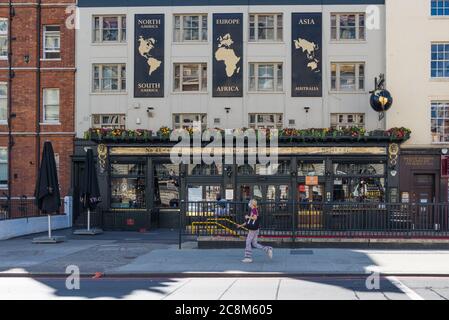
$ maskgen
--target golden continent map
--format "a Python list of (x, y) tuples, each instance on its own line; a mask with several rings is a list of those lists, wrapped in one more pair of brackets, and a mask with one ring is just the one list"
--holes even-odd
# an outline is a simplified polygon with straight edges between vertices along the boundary
[(318, 50), (319, 49), (317, 45), (313, 42), (306, 40), (307, 39), (298, 38), (298, 40), (294, 40), (295, 48), (296, 50), (302, 49), (302, 52), (305, 52), (308, 60), (310, 60), (306, 67), (309, 67), (311, 71), (319, 72), (318, 67), (319, 60), (315, 57), (316, 50)]
[(234, 49), (231, 48), (234, 42), (229, 33), (221, 37), (221, 35), (217, 40), (219, 41), (218, 48), (215, 53), (215, 59), (220, 62), (223, 61), (225, 65), (226, 69), (226, 73), (228, 77), (232, 77), (236, 73), (240, 73), (240, 68), (237, 68), (237, 65), (242, 58), (236, 55)]
[(156, 41), (154, 38), (144, 39), (141, 35), (138, 40), (139, 42), (139, 54), (143, 57), (147, 59), (147, 63), (149, 67), (149, 76), (161, 66), (162, 62), (154, 58), (150, 53), (151, 50), (154, 49)]

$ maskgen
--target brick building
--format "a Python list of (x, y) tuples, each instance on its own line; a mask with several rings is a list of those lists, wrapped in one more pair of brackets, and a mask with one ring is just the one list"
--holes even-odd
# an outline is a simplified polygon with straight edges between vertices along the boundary
[(0, 0), (0, 194), (4, 200), (7, 194), (14, 201), (25, 195), (29, 199), (33, 197), (35, 182), (40, 160), (40, 155), (44, 141), (51, 141), (55, 150), (62, 196), (68, 195), (70, 183), (70, 157), (73, 152), (74, 127), (75, 31), (66, 24), (70, 21), (70, 6), (74, 5), (73, 0)]

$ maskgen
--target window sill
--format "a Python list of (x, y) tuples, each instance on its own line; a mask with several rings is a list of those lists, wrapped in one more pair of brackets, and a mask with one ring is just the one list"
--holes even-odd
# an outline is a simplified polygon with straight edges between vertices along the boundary
[(0, 185), (0, 190), (8, 190), (8, 186), (6, 185)]
[(106, 91), (102, 92), (91, 92), (90, 95), (128, 95), (128, 92), (126, 91)]
[(40, 125), (44, 125), (57, 126), (62, 124), (59, 122), (41, 122)]
[(116, 42), (110, 41), (112, 42), (92, 42), (91, 45), (94, 46), (125, 46), (129, 43), (125, 42)]
[(433, 82), (449, 82), (449, 77), (438, 77), (436, 78), (430, 78), (430, 80), (428, 81)]
[(449, 15), (435, 15), (437, 16), (430, 15), (429, 18), (429, 20), (445, 20), (449, 19)]
[(1, 122), (0, 120), (0, 125), (8, 125), (8, 121), (6, 121), (2, 120)]
[(184, 91), (174, 92), (173, 90), (172, 94), (175, 95), (184, 95), (182, 94), (192, 95), (196, 94), (203, 95), (207, 95), (210, 93), (206, 91), (207, 92), (201, 91)]
[(0, 56), (0, 61), (7, 61), (8, 59), (8, 57), (6, 56)]
[(365, 44), (368, 42), (365, 40), (350, 40), (344, 39), (346, 40), (333, 40), (329, 41), (329, 44)]
[(271, 40), (269, 41), (248, 41), (248, 44), (270, 44), (270, 45), (274, 44), (285, 45), (285, 41), (275, 41)]
[(369, 93), (366, 91), (338, 91), (332, 90), (327, 93), (332, 94), (357, 94), (364, 95)]
[(279, 94), (281, 95), (285, 94), (285, 91), (249, 91), (246, 93), (251, 94)]
[(173, 41), (172, 44), (175, 45), (208, 45), (211, 43), (208, 41), (185, 41), (177, 42)]
[(41, 58), (40, 61), (62, 61), (62, 59), (60, 58), (51, 59), (49, 58), (50, 59), (45, 58)]

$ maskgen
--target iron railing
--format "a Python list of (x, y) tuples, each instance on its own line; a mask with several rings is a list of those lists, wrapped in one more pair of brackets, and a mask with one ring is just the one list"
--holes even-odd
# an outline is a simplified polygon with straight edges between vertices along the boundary
[[(30, 199), (26, 197), (22, 197), (18, 199), (14, 199), (0, 198), (0, 220), (18, 219), (23, 218), (28, 218), (44, 216), (39, 210), (36, 204), (35, 199)], [(63, 212), (63, 208), (61, 207), (61, 215)]]
[[(260, 237), (282, 237), (295, 239), (301, 237), (340, 237), (344, 238), (365, 237), (412, 238), (449, 237), (449, 204), (383, 203), (351, 203), (345, 202), (305, 203), (293, 201), (258, 202), (261, 230)], [(226, 203), (208, 202), (182, 202), (180, 218), (180, 237), (184, 235), (195, 236), (228, 236), (239, 237), (245, 235), (245, 230), (236, 226), (245, 222), (245, 217), (249, 212), (248, 202), (230, 202)]]

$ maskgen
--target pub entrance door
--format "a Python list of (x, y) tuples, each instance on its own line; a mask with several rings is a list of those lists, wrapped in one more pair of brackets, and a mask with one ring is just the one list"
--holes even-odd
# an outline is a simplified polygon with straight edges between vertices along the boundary
[(413, 223), (414, 223), (416, 229), (427, 230), (432, 229), (435, 222), (434, 219), (434, 213), (433, 215), (435, 209), (432, 204), (435, 203), (435, 174), (414, 174), (413, 179), (413, 183), (412, 202), (417, 204), (416, 210), (414, 213)]

